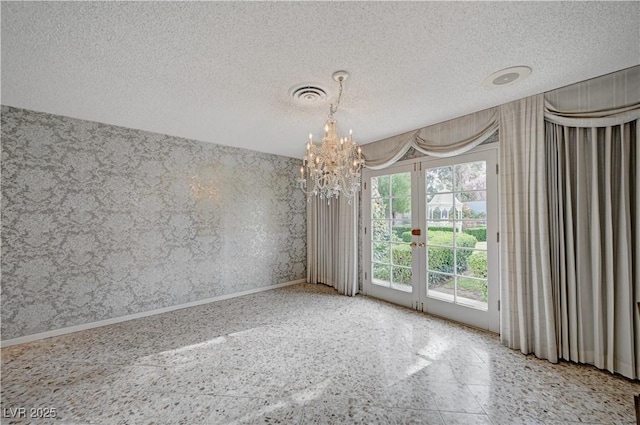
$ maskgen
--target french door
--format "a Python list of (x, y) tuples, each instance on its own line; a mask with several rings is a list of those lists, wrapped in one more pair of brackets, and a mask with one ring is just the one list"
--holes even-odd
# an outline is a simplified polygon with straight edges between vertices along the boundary
[(364, 290), (366, 294), (494, 332), (499, 332), (498, 298), (499, 294), (497, 232), (498, 215), (497, 200), (497, 151), (495, 148), (445, 159), (424, 159), (379, 170), (365, 170), (363, 193), (363, 224)]

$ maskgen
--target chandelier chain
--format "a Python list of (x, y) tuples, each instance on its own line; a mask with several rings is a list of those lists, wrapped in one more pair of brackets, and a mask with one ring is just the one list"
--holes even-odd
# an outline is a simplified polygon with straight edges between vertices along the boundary
[(338, 98), (335, 105), (335, 108), (333, 104), (330, 104), (330, 111), (328, 115), (329, 118), (332, 119), (334, 118), (334, 115), (337, 111), (340, 104), (341, 98), (343, 91), (343, 77), (339, 77), (339, 93)]

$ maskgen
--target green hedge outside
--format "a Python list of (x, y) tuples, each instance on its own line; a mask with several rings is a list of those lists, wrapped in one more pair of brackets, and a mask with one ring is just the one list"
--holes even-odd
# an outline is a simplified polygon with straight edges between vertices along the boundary
[[(454, 257), (453, 248), (429, 247), (428, 252), (428, 259), (429, 269), (437, 272), (450, 273), (454, 273)], [(451, 232), (429, 231), (428, 235), (430, 244), (439, 245), (437, 244), (446, 245), (450, 244), (452, 239)], [(467, 270), (467, 261), (473, 251), (469, 250), (457, 250), (457, 265), (456, 270), (457, 274), (461, 274)], [(462, 247), (473, 248), (478, 241), (475, 237), (463, 233), (456, 235), (457, 246)], [(429, 282), (430, 286), (436, 286), (445, 282), (450, 279), (450, 277), (438, 274), (429, 273)]]
[(486, 233), (486, 227), (479, 227), (477, 228), (470, 228), (465, 230), (464, 233), (473, 236), (477, 239), (478, 242), (486, 242), (487, 238)]
[(467, 262), (473, 277), (483, 278), (487, 278), (487, 251), (473, 251)]
[(393, 233), (398, 237), (396, 238), (402, 239), (403, 237), (403, 233), (411, 231), (412, 227), (411, 225), (395, 225), (397, 226), (392, 226), (392, 229)]
[[(411, 242), (411, 239), (406, 239), (405, 233), (409, 232), (409, 237), (412, 229), (412, 225), (397, 225), (392, 227), (393, 234), (400, 240), (407, 242)], [(473, 228), (466, 229), (463, 233), (470, 235), (476, 238), (478, 242), (482, 242), (486, 241), (486, 227), (479, 227)], [(432, 226), (428, 228), (428, 231), (438, 231), (453, 232), (453, 227), (447, 226)]]

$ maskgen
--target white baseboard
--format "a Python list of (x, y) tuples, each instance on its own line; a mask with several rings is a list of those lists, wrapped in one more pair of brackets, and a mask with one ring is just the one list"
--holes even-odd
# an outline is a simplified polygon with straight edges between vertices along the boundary
[(297, 284), (306, 282), (306, 278), (293, 281), (286, 282), (268, 286), (215, 297), (172, 306), (114, 318), (68, 327), (53, 330), (6, 340), (0, 342), (0, 348), (31, 342), (42, 339), (71, 333), (94, 328), (136, 319), (182, 309), (224, 300), (238, 297)]

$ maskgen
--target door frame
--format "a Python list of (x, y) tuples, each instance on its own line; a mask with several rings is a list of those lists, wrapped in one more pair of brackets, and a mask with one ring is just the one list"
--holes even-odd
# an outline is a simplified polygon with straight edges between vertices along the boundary
[[(499, 162), (498, 142), (477, 147), (469, 152), (453, 157), (445, 158), (423, 157), (400, 161), (387, 168), (377, 170), (363, 169), (362, 212), (362, 225), (360, 229), (360, 239), (362, 243), (362, 269), (361, 280), (364, 294), (441, 317), (498, 333), (500, 329), (500, 299), (499, 234), (499, 201), (500, 197), (498, 180)], [(412, 186), (412, 228), (422, 230), (422, 235), (412, 237), (413, 242), (426, 243), (426, 229), (422, 229), (426, 216), (426, 205), (420, 205), (416, 211), (414, 205), (426, 203), (419, 197), (424, 195), (424, 178), (426, 169), (458, 163), (473, 162), (474, 158), (487, 161), (487, 228), (492, 230), (487, 236), (488, 277), (487, 281), (489, 296), (486, 314), (481, 323), (474, 323), (468, 319), (468, 310), (473, 308), (427, 297), (427, 284), (426, 249), (413, 249), (413, 293), (398, 294), (399, 291), (373, 284), (371, 280), (371, 235), (366, 233), (366, 224), (371, 215), (370, 179), (377, 176), (410, 171)], [(489, 168), (495, 166), (495, 172)]]

